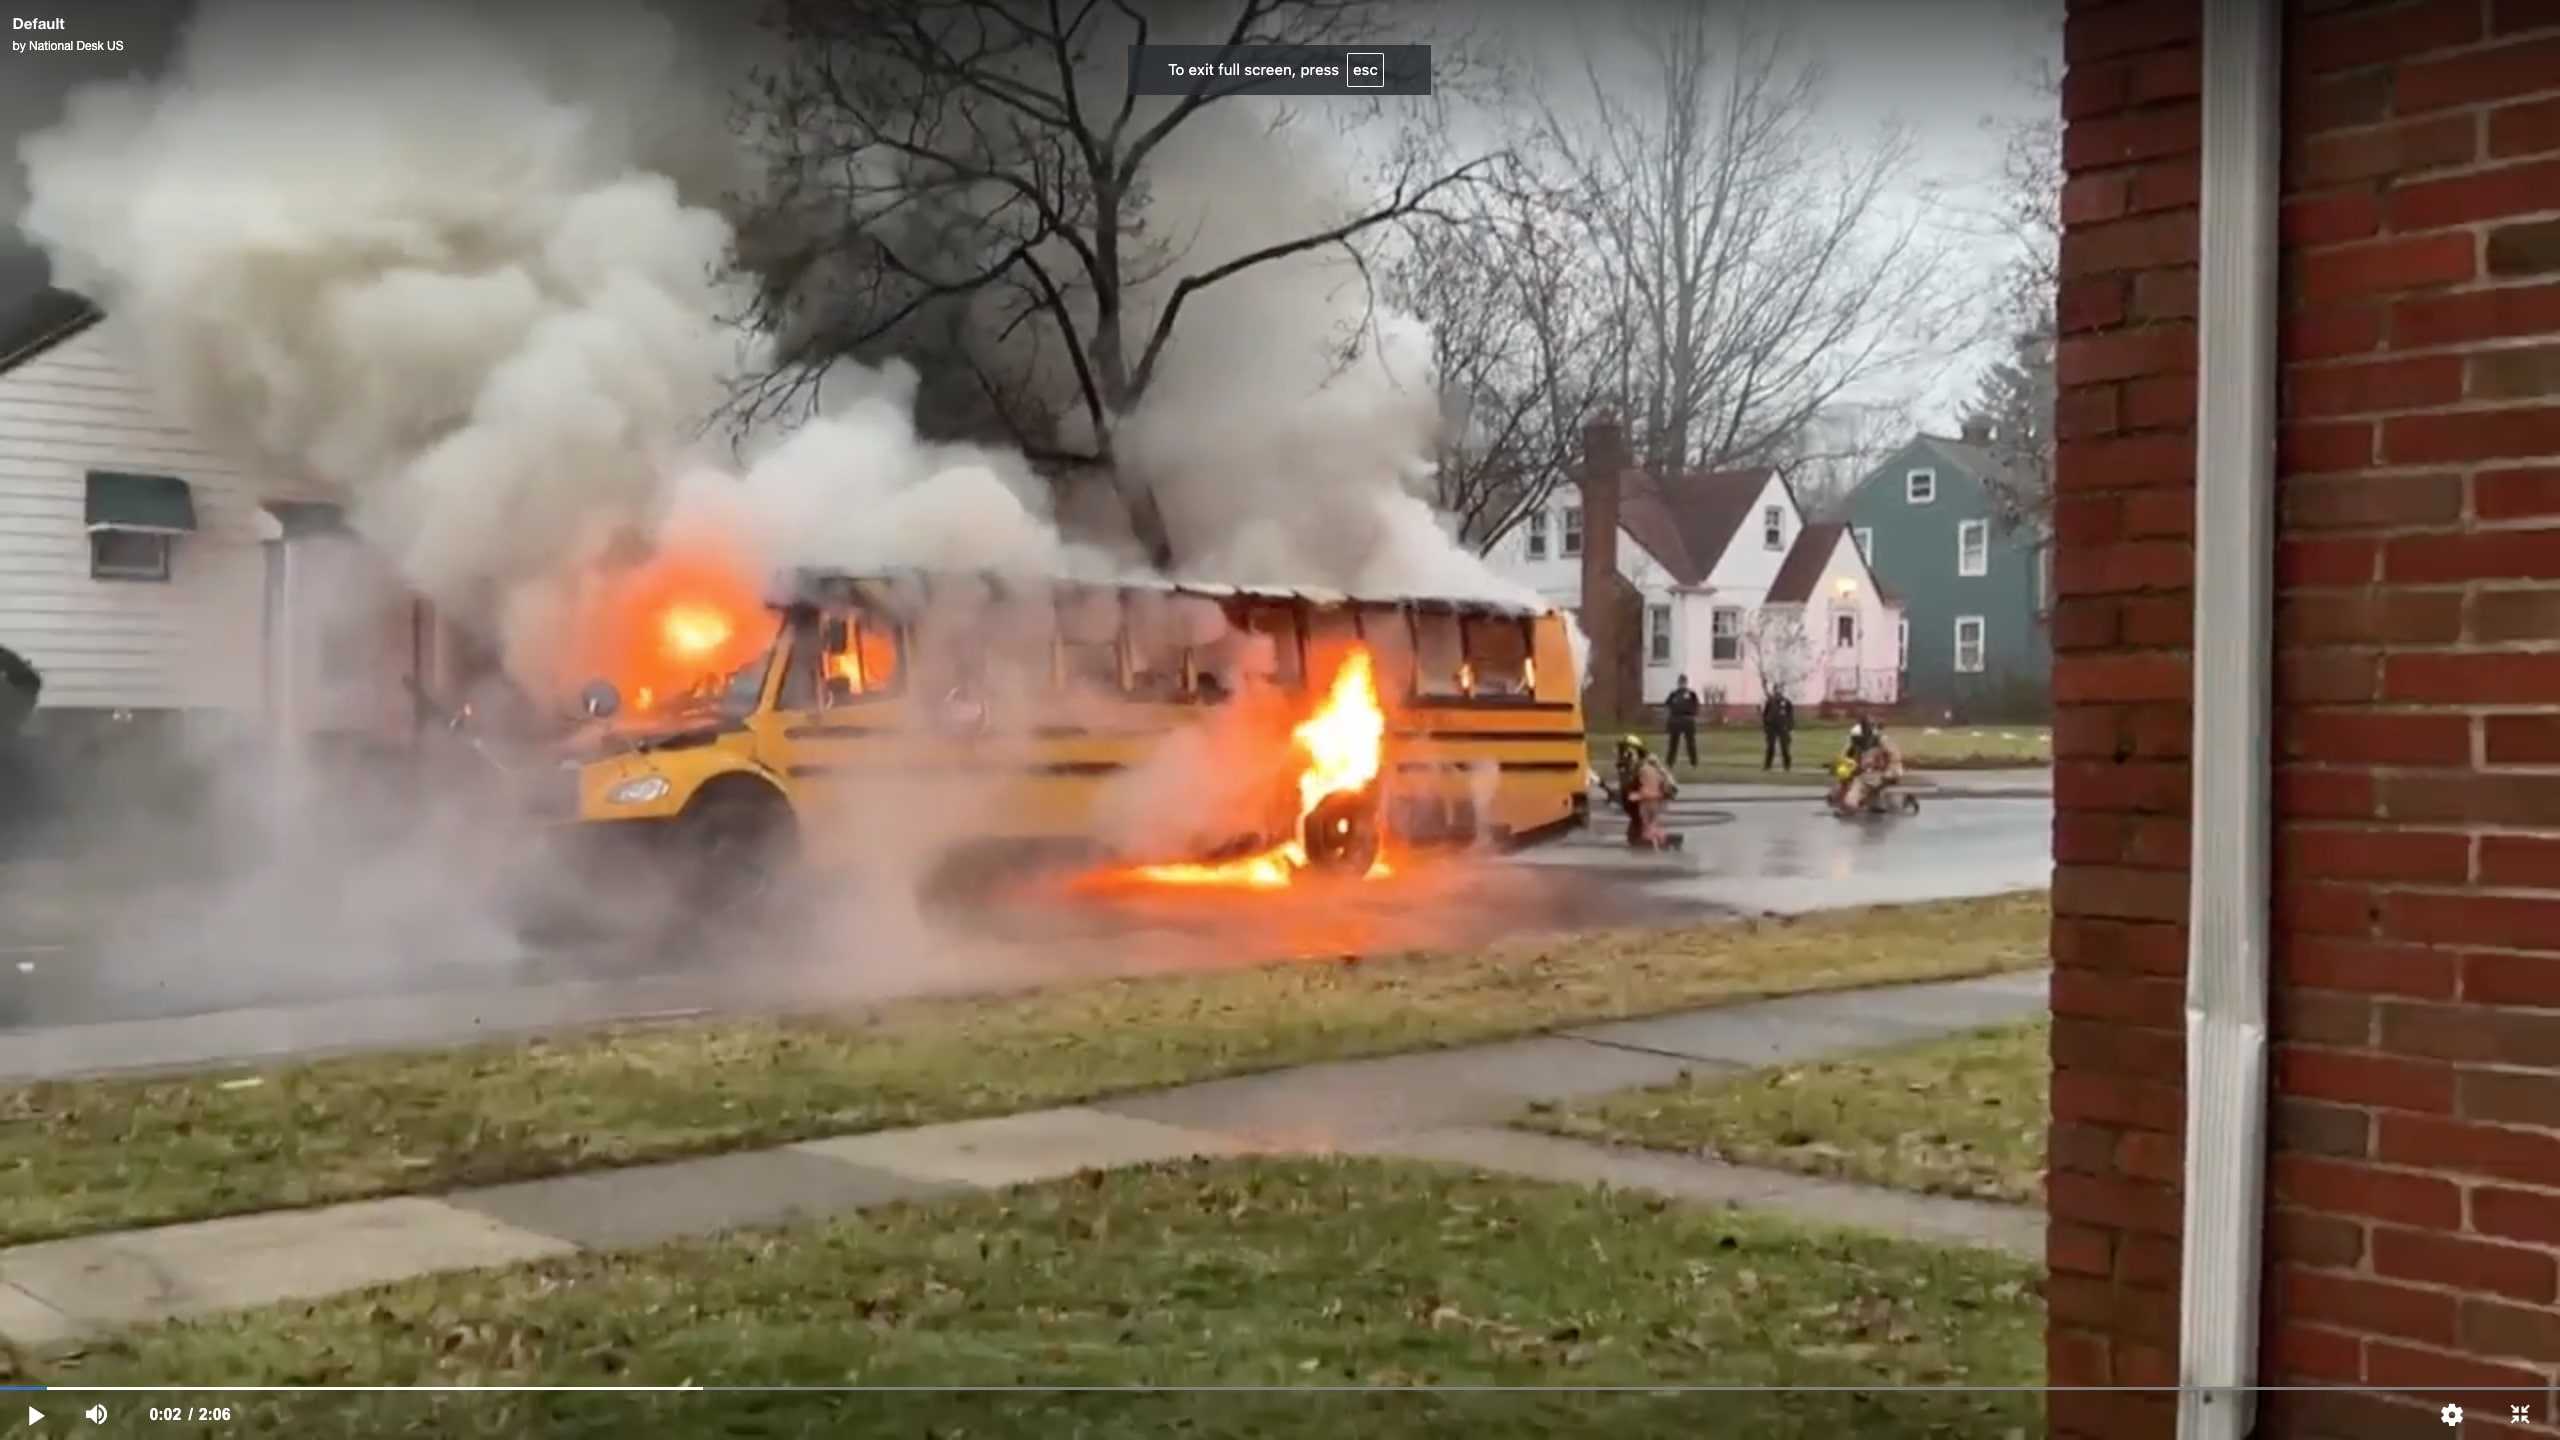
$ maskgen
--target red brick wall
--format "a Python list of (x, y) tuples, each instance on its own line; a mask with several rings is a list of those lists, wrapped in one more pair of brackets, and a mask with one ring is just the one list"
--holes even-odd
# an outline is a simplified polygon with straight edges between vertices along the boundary
[(2560, 962), (2560, 560), (2560, 5), (2547, 0), (2413, 0), (2295, 15), (2288, 26), (2278, 724), (2280, 938), (2267, 1362), (2270, 1382), (2349, 1382), (2414, 1392), (2410, 1403), (2330, 1398), (2286, 1406), (2286, 1435), (2405, 1435), (2426, 1428), (2439, 1385), (2546, 1385), (2560, 1356), (2560, 1132), (2560, 1008)]
[[(2072, 9), (2065, 28), (2065, 236), (2061, 256), (2054, 699), (2056, 703), (2053, 1094), (2048, 1261), (2049, 1373), (2054, 1385), (2175, 1384), (2188, 835), (2199, 107), (2198, 0), (2120, 0)], [(2053, 1399), (2049, 1417), (2055, 1437), (2171, 1434), (2171, 1407), (2156, 1397), (2106, 1394)]]
[[(2263, 1376), (2268, 1383), (2353, 1383), (2410, 1397), (2271, 1397), (2261, 1435), (2360, 1437), (2430, 1432), (2443, 1386), (2549, 1383), (2560, 1356), (2560, 682), (2560, 3), (2550, 0), (2293, 1), (2288, 7), (2278, 581), (2276, 1049)], [(2155, 1383), (2175, 1377), (2181, 976), (2184, 950), (2194, 377), (2197, 5), (2121, 0), (2072, 8), (2067, 42), (2059, 585), (2050, 1369), (2056, 1383)], [(2166, 1412), (2107, 1396), (2054, 1402), (2055, 1435), (2168, 1435)]]

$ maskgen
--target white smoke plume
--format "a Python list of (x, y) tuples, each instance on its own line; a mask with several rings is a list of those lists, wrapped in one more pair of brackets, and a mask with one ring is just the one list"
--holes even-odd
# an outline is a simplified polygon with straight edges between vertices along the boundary
[(495, 610), (654, 512), (661, 481), (740, 356), (718, 277), (730, 229), (712, 203), (749, 177), (726, 142), (723, 51), (699, 33), (632, 7), (243, 3), (208, 6), (191, 26), (166, 77), (75, 91), (62, 123), (23, 142), (30, 198), (21, 223), (52, 258), (59, 282), (97, 298), (139, 345), (154, 380), (199, 425), (279, 467), (350, 491), (353, 521), (426, 593), (464, 619), (500, 623)]
[[(499, 641), (513, 671), (539, 689), (582, 677), (571, 623), (603, 560), (702, 532), (765, 566), (980, 568), (1110, 578), (1126, 539), (1062, 521), (1049, 486), (1018, 453), (919, 436), (911, 370), (843, 365), (823, 388), (820, 419), (729, 452), (704, 432), (730, 380), (760, 352), (728, 319), (747, 308), (727, 273), (735, 195), (752, 198), (759, 175), (728, 121), (737, 86), (764, 41), (741, 14), (653, 12), (633, 3), (354, 0), (340, 5), (211, 0), (188, 29), (165, 75), (77, 92), (60, 123), (21, 144), (29, 194), (21, 226), (50, 256), (58, 283), (95, 298), (186, 418), (285, 475), (342, 490), (355, 528), (448, 616)], [(1407, 319), (1373, 309), (1360, 275), (1337, 254), (1317, 252), (1248, 270), (1192, 298), (1154, 386), (1116, 437), (1123, 466), (1158, 492), (1187, 579), (1531, 599), (1450, 540), (1420, 498), (1438, 413), (1425, 338)], [(1196, 115), (1152, 163), (1150, 229), (1187, 238), (1181, 263), (1131, 297), (1137, 335), (1179, 275), (1328, 223), (1364, 202), (1349, 157), (1233, 102)], [(1246, 804), (1227, 739), (1177, 745), (1104, 808), (1112, 837), (1139, 848), (1188, 840), (1174, 819)], [(981, 804), (944, 793), (929, 823), (964, 839)], [(916, 850), (913, 829), (848, 840), (886, 852)], [(400, 914), (401, 882), (386, 877), (367, 913)], [(1019, 616), (1018, 632), (1073, 617)]]
[[(700, 443), (701, 425), (754, 348), (725, 321), (743, 302), (720, 278), (732, 231), (720, 202), (756, 180), (723, 110), (758, 41), (752, 32), (618, 6), (364, 3), (327, 8), (242, 0), (205, 9), (163, 79), (78, 92), (63, 123), (26, 141), (27, 231), (50, 252), (63, 283), (98, 297), (141, 344), (155, 379), (198, 422), (292, 471), (351, 491), (354, 523), (457, 619), (501, 629), (522, 670), (551, 669), (571, 574), (630, 534), (726, 512), (772, 564), (1097, 566), (1060, 548), (1047, 487), (1017, 456), (920, 442), (909, 419), (912, 376), (847, 365), (830, 378), (826, 419), (751, 451), (745, 482)], [(1186, 574), (1233, 581), (1520, 595), (1445, 537), (1415, 492), (1436, 420), (1424, 336), (1380, 313), (1340, 256), (1319, 252), (1252, 269), (1192, 299), (1158, 382), (1119, 439), (1128, 469), (1159, 491)], [(1135, 301), (1141, 318), (1179, 275), (1360, 205), (1343, 157), (1233, 104), (1195, 116), (1153, 166), (1154, 222), (1189, 239), (1183, 263)], [(1334, 353), (1365, 326), (1361, 359), (1344, 370)]]

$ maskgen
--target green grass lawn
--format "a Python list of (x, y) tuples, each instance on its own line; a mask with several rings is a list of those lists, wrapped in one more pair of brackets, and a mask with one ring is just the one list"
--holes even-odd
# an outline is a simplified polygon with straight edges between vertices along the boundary
[(2040, 1202), (2046, 1161), (2050, 1070), (2048, 1021), (2039, 1020), (1818, 1064), (1772, 1068), (1737, 1077), (1691, 1075), (1669, 1085), (1636, 1089), (1563, 1108), (1541, 1108), (1519, 1122), (1528, 1127), (1615, 1143), (1710, 1155), (1738, 1163), (1773, 1167), (1913, 1190), (2020, 1203)]
[[(1678, 767), (1680, 779), (1820, 784), (1828, 780), (1823, 768), (1845, 748), (1847, 726), (1830, 724), (1801, 726), (1794, 735), (1795, 771), (1763, 771), (1764, 739), (1755, 724), (1703, 726), (1699, 734), (1699, 765)], [(1903, 752), (1906, 768), (1922, 770), (2012, 769), (2040, 767), (2051, 763), (2051, 730), (2042, 726), (1895, 726), (1888, 732)], [(1593, 725), (1592, 761), (1605, 775), (1613, 764), (1616, 742), (1630, 728)], [(1657, 753), (1668, 754), (1660, 721), (1653, 718), (1637, 731)]]
[(325, 1060), (254, 1072), (40, 1084), (0, 1090), (0, 1242), (484, 1183), (837, 1134), (1003, 1113), (1279, 1066), (1484, 1040), (1573, 1024), (1781, 994), (1993, 973), (2043, 964), (2050, 905), (2037, 893), (1761, 922), (1525, 940), (1472, 953), (1432, 953), (1090, 983), (992, 998), (906, 1002), (862, 1014), (794, 1021), (725, 1021), (595, 1032), (540, 1042)]
[(2043, 1314), (2034, 1268), (2012, 1259), (1617, 1193), (1376, 1160), (1226, 1161), (1155, 1166), (667, 1247), (427, 1278), (336, 1298), (128, 1332), (38, 1376), (56, 1384), (477, 1385), (1263, 1386), (1262, 1393), (606, 1396), (587, 1394), (187, 1395), (187, 1403), (233, 1403), (229, 1425), (154, 1425), (154, 1434), (621, 1436), (636, 1434), (1055, 1437), (1174, 1432), (1209, 1437), (1700, 1435), (1913, 1437), (2025, 1435), (2040, 1422), (2034, 1394), (1323, 1393), (1312, 1386), (2039, 1385)]

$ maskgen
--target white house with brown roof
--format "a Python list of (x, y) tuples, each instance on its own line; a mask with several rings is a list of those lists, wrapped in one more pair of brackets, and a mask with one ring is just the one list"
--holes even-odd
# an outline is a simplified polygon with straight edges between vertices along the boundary
[[(1657, 477), (1631, 465), (1590, 464), (1494, 546), (1488, 557), (1502, 572), (1579, 614), (1596, 647), (1613, 644), (1621, 656), (1615, 675), (1595, 662), (1595, 713), (1620, 710), (1613, 684), (1637, 704), (1658, 706), (1684, 673), (1712, 706), (1736, 713), (1754, 711), (1774, 688), (1806, 707), (1894, 704), (1899, 697), (1903, 634), (1898, 604), (1880, 588), (1845, 526), (1809, 523), (1784, 472), (1768, 467)], [(1604, 640), (1608, 625), (1585, 604), (1587, 578), (1614, 573), (1629, 634)], [(1587, 445), (1597, 454), (1621, 453), (1622, 438), (1597, 426)], [(1613, 513), (1618, 523), (1602, 528), (1595, 517)]]

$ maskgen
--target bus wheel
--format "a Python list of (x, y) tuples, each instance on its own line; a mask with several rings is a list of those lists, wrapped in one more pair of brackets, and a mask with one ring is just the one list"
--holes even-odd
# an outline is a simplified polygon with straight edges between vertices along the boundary
[(1310, 868), (1321, 874), (1354, 877), (1365, 875), (1376, 861), (1381, 844), (1376, 807), (1361, 795), (1337, 795), (1319, 804), (1307, 817), (1302, 830), (1302, 842)]
[(694, 908), (702, 914), (728, 915), (760, 906), (776, 895), (796, 856), (796, 839), (788, 804), (760, 784), (734, 782), (713, 787), (689, 805), (679, 822), (687, 889)]

